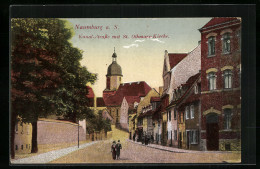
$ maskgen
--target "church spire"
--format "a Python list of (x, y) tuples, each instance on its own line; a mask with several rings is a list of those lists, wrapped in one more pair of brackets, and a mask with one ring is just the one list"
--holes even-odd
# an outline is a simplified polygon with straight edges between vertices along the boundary
[(113, 62), (116, 61), (117, 56), (115, 52), (115, 46), (114, 48), (114, 52), (112, 56), (112, 60)]

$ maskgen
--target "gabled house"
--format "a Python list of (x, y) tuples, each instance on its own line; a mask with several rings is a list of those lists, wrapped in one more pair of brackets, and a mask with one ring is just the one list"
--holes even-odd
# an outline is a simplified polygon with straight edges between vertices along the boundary
[(178, 136), (181, 134), (178, 134), (178, 112), (176, 109), (176, 105), (171, 103), (173, 102), (178, 98), (183, 95), (185, 90), (186, 90), (187, 86), (181, 84), (185, 84), (188, 79), (192, 76), (198, 73), (201, 67), (201, 48), (200, 43), (198, 46), (181, 59), (178, 60), (177, 64), (170, 70), (171, 74), (170, 84), (168, 89), (169, 99), (170, 105), (166, 107), (167, 130), (167, 145), (171, 146), (178, 147)]

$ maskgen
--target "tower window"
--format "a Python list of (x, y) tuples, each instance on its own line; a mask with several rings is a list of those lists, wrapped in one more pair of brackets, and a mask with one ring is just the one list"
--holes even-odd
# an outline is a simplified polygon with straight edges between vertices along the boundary
[(110, 89), (110, 77), (107, 77), (107, 89)]

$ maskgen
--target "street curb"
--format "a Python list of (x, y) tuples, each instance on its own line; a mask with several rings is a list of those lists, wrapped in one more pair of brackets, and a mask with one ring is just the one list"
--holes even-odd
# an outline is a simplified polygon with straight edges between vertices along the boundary
[(126, 140), (129, 142), (143, 146), (152, 148), (165, 151), (177, 153), (221, 153), (219, 154), (224, 153), (242, 153), (240, 152), (236, 152), (234, 151), (235, 152), (229, 151), (198, 151), (194, 150), (184, 151), (178, 151), (163, 149), (158, 147), (148, 146), (150, 145), (141, 144), (137, 142), (132, 141), (128, 139)]
[(139, 142), (135, 142), (128, 140), (127, 141), (129, 142), (143, 146), (151, 148), (165, 151), (179, 153), (186, 153), (184, 152), (180, 152), (171, 150), (163, 149), (157, 147), (153, 147), (148, 145), (142, 144), (137, 143)]

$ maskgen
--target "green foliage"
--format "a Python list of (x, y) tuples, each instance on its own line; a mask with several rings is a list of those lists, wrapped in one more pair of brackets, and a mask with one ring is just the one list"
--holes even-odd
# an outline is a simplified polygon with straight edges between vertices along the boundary
[(104, 119), (102, 116), (102, 111), (100, 110), (93, 118), (89, 119), (86, 127), (88, 132), (89, 133), (93, 133), (95, 131), (99, 131), (104, 130), (105, 132), (110, 131), (111, 131), (111, 121), (108, 119)]
[(11, 23), (11, 97), (12, 105), (11, 109), (25, 122), (34, 122), (40, 117), (45, 117), (52, 114), (62, 115), (74, 121), (85, 118), (93, 118), (93, 112), (86, 106), (88, 102), (86, 95), (86, 84), (89, 82), (94, 83), (97, 77), (97, 75), (90, 73), (87, 68), (80, 65), (80, 61), (82, 58), (82, 51), (72, 46), (72, 45), (69, 41), (73, 34), (72, 30), (68, 25), (67, 21), (59, 19), (45, 18), (33, 19), (35, 18), (28, 18), (24, 19), (12, 19)]

